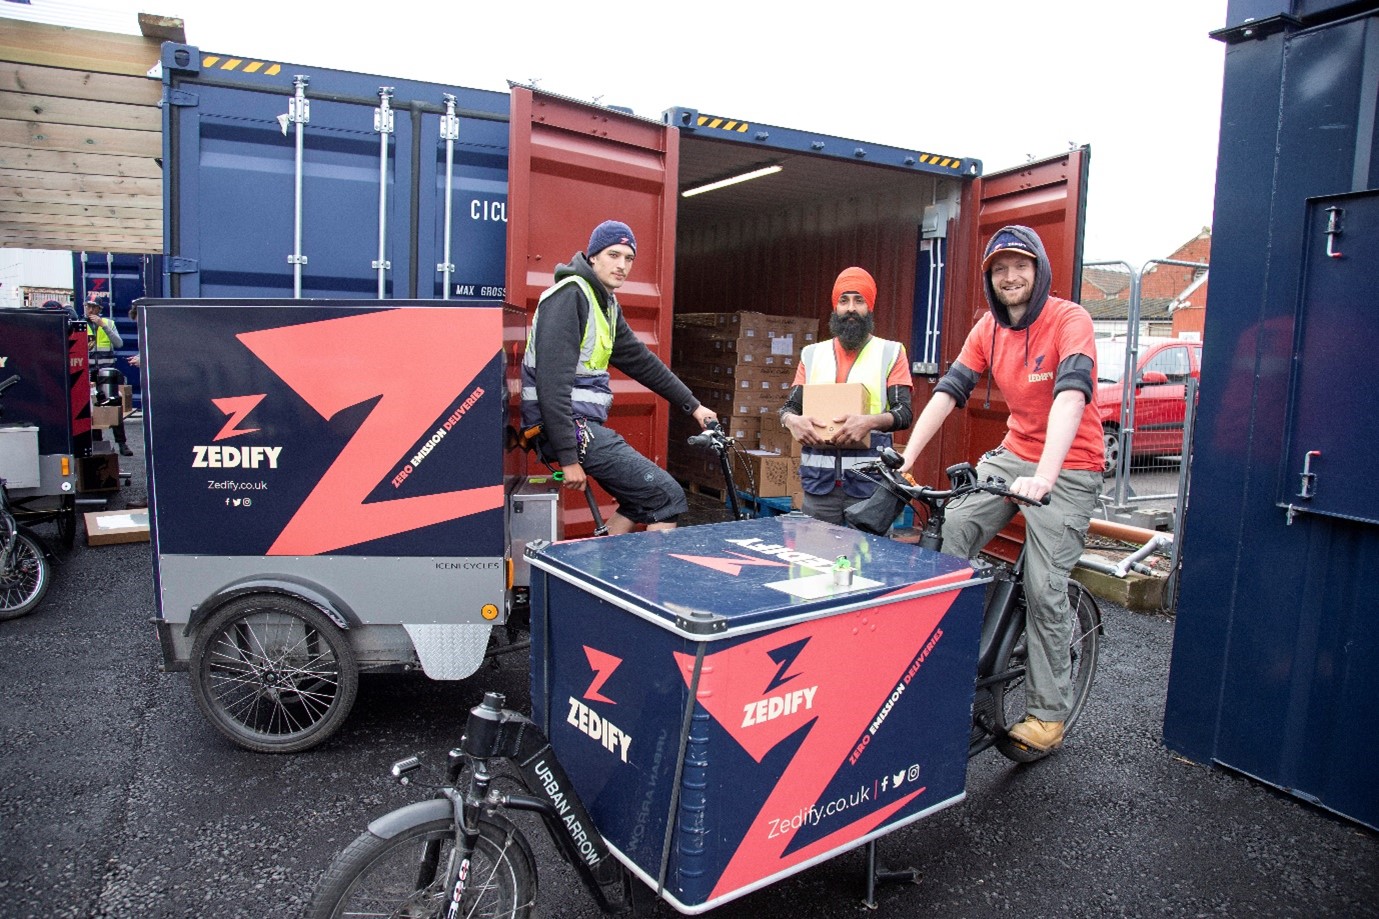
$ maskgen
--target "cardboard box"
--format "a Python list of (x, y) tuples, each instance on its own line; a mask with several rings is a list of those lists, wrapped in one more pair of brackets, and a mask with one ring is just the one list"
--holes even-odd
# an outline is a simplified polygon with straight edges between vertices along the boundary
[(791, 458), (790, 479), (790, 488), (789, 495), (793, 509), (802, 511), (804, 494), (800, 474), (800, 459), (797, 455)]
[(753, 490), (758, 497), (778, 497), (788, 495), (790, 487), (790, 458), (774, 453), (756, 450), (743, 452), (750, 471), (751, 481), (737, 480), (736, 485), (743, 490)]
[(801, 454), (801, 445), (790, 433), (779, 426), (769, 427), (764, 423), (765, 416), (763, 416), (763, 422), (759, 436), (760, 449), (777, 453), (788, 457), (799, 458)]
[(722, 426), (729, 436), (738, 441), (740, 447), (747, 449), (758, 449), (759, 435), (762, 419), (769, 416), (740, 416), (734, 415), (719, 419)]
[(93, 512), (84, 514), (88, 545), (95, 546), (149, 541), (149, 513), (147, 508)]
[(831, 420), (837, 417), (864, 412), (866, 404), (866, 391), (862, 383), (843, 383), (839, 384), (806, 384), (803, 388), (803, 415), (814, 418), (817, 432), (824, 441), (832, 444), (835, 427)]
[(133, 410), (132, 385), (128, 384), (124, 384), (119, 387), (122, 411), (126, 415), (130, 414)]
[(119, 425), (122, 417), (121, 407), (117, 405), (99, 406), (93, 405), (91, 409), (92, 427), (99, 429), (108, 429)]

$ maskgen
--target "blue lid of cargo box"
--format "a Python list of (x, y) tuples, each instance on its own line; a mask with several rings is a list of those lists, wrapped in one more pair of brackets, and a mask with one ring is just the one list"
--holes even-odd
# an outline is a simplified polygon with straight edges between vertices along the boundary
[(529, 544), (526, 554), (533, 567), (661, 625), (700, 638), (714, 638), (879, 604), (986, 582), (972, 562), (795, 514), (776, 517), (560, 542)]

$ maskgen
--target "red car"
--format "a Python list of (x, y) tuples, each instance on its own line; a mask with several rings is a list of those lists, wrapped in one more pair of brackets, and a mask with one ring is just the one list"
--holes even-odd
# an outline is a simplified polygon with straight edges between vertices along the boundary
[[(1200, 377), (1202, 343), (1171, 338), (1140, 336), (1134, 405), (1132, 458), (1181, 454), (1186, 404), (1186, 379)], [(1120, 426), (1125, 360), (1125, 338), (1097, 339), (1097, 406), (1105, 434), (1106, 462), (1104, 476), (1114, 475), (1120, 452)]]

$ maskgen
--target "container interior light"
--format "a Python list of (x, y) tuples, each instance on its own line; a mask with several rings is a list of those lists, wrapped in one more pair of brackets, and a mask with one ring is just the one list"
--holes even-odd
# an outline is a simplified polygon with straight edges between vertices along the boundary
[(778, 164), (774, 164), (735, 176), (707, 183), (681, 192), (681, 196), (685, 198), (737, 184), (780, 172), (783, 167)]

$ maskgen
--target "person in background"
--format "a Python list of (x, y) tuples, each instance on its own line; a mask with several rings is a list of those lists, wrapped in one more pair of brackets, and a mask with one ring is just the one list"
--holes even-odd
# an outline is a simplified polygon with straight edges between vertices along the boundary
[[(912, 378), (904, 345), (873, 335), (877, 288), (872, 275), (860, 267), (849, 267), (839, 274), (833, 286), (830, 331), (836, 337), (807, 346), (802, 351), (793, 386), (780, 413), (782, 424), (801, 445), (800, 475), (803, 492), (803, 512), (815, 518), (843, 525), (845, 509), (870, 497), (877, 486), (874, 481), (857, 473), (853, 467), (876, 458), (877, 451), (892, 444), (892, 432), (907, 430), (912, 422)], [(805, 384), (859, 382), (867, 390), (864, 411), (831, 419), (816, 419), (803, 415), (803, 388)], [(836, 446), (821, 439), (818, 423), (831, 421), (837, 424), (833, 441), (847, 446)]]
[[(103, 316), (101, 304), (93, 299), (84, 304), (88, 331), (88, 349), (90, 373), (93, 382), (100, 382), (102, 369), (114, 372), (116, 389), (123, 378), (115, 368), (115, 350), (123, 346), (123, 340), (118, 331), (114, 320)], [(113, 436), (121, 455), (132, 456), (132, 451), (127, 444), (124, 420), (121, 412), (120, 422), (112, 427)]]
[(593, 229), (586, 250), (555, 269), (555, 284), (542, 293), (532, 319), (521, 370), (521, 410), (524, 430), (541, 427), (536, 445), (545, 461), (560, 463), (565, 488), (583, 490), (591, 477), (618, 501), (618, 511), (606, 522), (609, 534), (627, 533), (638, 523), (650, 530), (674, 528), (688, 505), (683, 489), (668, 473), (637, 452), (617, 432), (606, 426), (613, 398), (609, 368), (614, 367), (699, 421), (702, 427), (717, 419), (715, 413), (696, 399), (689, 389), (629, 328), (615, 295), (632, 270), (638, 244), (627, 224), (608, 219)]
[(71, 321), (77, 321), (79, 318), (74, 308), (70, 305), (54, 299), (49, 299), (43, 303), (41, 308), (45, 310), (65, 312)]
[(1087, 529), (1101, 490), (1104, 445), (1099, 417), (1093, 406), (1096, 349), (1092, 319), (1079, 304), (1051, 296), (1052, 269), (1040, 237), (1028, 227), (1013, 225), (998, 230), (989, 241), (982, 262), (984, 290), (990, 309), (972, 328), (959, 355), (920, 414), (904, 454), (903, 470), (907, 472), (954, 408), (964, 408), (982, 373), (987, 373), (987, 406), (993, 379), (1010, 408), (1006, 437), (976, 466), (979, 477), (997, 476), (1009, 483), (1010, 491), (1036, 502), (1049, 497), (1048, 506), (1018, 505), (1000, 496), (974, 494), (948, 510), (943, 531), (945, 553), (971, 558), (1021, 510), (1026, 524), (1025, 594), (1027, 599), (1026, 627), (1029, 640), (1026, 718), (1009, 731), (1010, 737), (1031, 750), (1048, 753), (1062, 745), (1066, 718), (1073, 699), (1069, 651), (1072, 623), (1066, 579), (1083, 552)]

